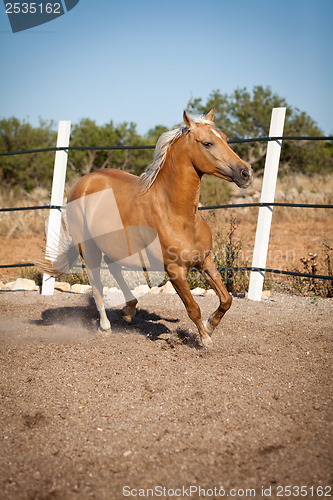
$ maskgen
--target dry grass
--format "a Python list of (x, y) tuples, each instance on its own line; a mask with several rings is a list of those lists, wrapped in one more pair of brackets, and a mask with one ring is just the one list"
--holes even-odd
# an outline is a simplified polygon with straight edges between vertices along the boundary
[(310, 177), (303, 174), (296, 174), (292, 176), (285, 176), (278, 179), (277, 188), (281, 190), (286, 191), (291, 188), (295, 188), (301, 193), (304, 191), (309, 191), (312, 193), (318, 193), (331, 194), (332, 196), (333, 190), (333, 175), (328, 175), (324, 176), (320, 175)]
[[(309, 191), (310, 193), (329, 194), (333, 194), (333, 174), (327, 175), (307, 176), (303, 174), (292, 174), (278, 177), (277, 182), (277, 193), (280, 191), (288, 191), (291, 189), (296, 189), (298, 193), (302, 193), (304, 191)], [(252, 186), (245, 192), (234, 184), (231, 184), (233, 196), (241, 196), (247, 193), (251, 195), (256, 192), (261, 191), (263, 177), (255, 177)]]
[[(291, 293), (299, 295), (306, 296), (329, 298), (333, 298), (333, 280), (314, 278), (310, 278), (299, 276), (283, 276), (275, 275), (265, 276), (265, 288), (278, 291)], [(308, 251), (306, 256), (300, 258), (297, 266), (292, 266), (289, 270), (294, 272), (310, 274), (315, 276), (322, 275), (333, 277), (332, 267), (333, 253), (333, 247), (323, 241), (319, 254)]]
[[(45, 230), (45, 223), (48, 216), (48, 210), (23, 210), (25, 211), (0, 212), (0, 235), (8, 238), (44, 234)], [(41, 188), (36, 188), (31, 194), (23, 193), (14, 189), (0, 191), (0, 207), (7, 208), (23, 207), (45, 205), (49, 204), (50, 197), (48, 191)]]
[[(278, 178), (275, 199), (276, 202), (313, 204), (328, 204), (333, 205), (333, 175), (308, 177), (303, 175), (291, 175)], [(314, 221), (322, 218), (324, 213), (328, 218), (333, 215), (329, 209), (317, 209), (299, 208), (295, 209), (285, 208), (279, 208), (279, 220), (300, 220), (309, 219)], [(233, 189), (231, 203), (236, 203), (259, 202), (262, 185), (262, 178), (255, 178), (252, 186), (245, 191), (240, 189), (235, 185), (232, 185)], [(244, 219), (250, 222), (257, 219), (257, 211), (250, 208), (243, 208), (234, 210), (238, 214)]]

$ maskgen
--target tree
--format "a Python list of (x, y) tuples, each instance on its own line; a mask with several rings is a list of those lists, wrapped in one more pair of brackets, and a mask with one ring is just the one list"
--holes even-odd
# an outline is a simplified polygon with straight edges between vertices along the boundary
[(155, 145), (161, 135), (169, 130), (168, 128), (163, 125), (156, 125), (155, 127), (149, 130), (145, 137), (146, 137), (147, 142), (151, 145)]
[[(85, 118), (73, 127), (71, 133), (70, 146), (74, 147), (89, 146), (102, 146), (101, 142), (102, 136), (100, 127), (96, 125), (95, 121)], [(68, 163), (72, 171), (81, 175), (85, 175), (98, 168), (99, 168), (98, 162), (96, 161), (98, 152), (97, 150), (76, 150), (74, 151), (70, 151), (68, 157)]]
[[(92, 150), (70, 151), (69, 160), (69, 164), (73, 172), (83, 175), (102, 168), (115, 168), (138, 174), (144, 170), (150, 161), (151, 155), (149, 151), (131, 149), (111, 150)], [(112, 121), (102, 126), (98, 126), (95, 122), (86, 117), (74, 126), (71, 136), (71, 146), (100, 146), (114, 147), (137, 146), (142, 146), (147, 145), (148, 139), (141, 136), (137, 133), (135, 124), (124, 122), (115, 126)]]
[[(19, 186), (23, 189), (29, 192), (37, 185), (50, 187), (53, 174), (54, 153), (36, 153), (20, 155), (4, 156), (0, 158), (0, 177), (1, 185), (10, 187)], [(56, 143), (56, 133), (53, 129), (53, 122), (40, 121), (39, 127), (35, 128), (24, 121), (22, 122), (14, 117), (0, 120), (0, 152), (10, 152), (43, 148), (54, 147)]]
[[(213, 91), (209, 96), (206, 103), (202, 104), (202, 98), (194, 99), (190, 106), (190, 110), (195, 113), (206, 114), (214, 105), (215, 109), (215, 124), (222, 130), (232, 139), (250, 138), (268, 136), (272, 107), (287, 107), (284, 135), (301, 136), (322, 136), (323, 133), (314, 121), (305, 113), (288, 105), (285, 99), (272, 92), (270, 87), (255, 86), (251, 93), (245, 88), (236, 90), (231, 94), (221, 94), (219, 90)], [(332, 167), (332, 161), (329, 157), (330, 146), (324, 142), (294, 142), (284, 141), (281, 157), (282, 171), (299, 171), (307, 173), (324, 172)], [(263, 170), (267, 146), (264, 142), (241, 144), (233, 147), (239, 155), (253, 165), (254, 169), (259, 172)]]
[[(308, 140), (310, 141), (285, 141), (283, 145), (281, 156), (282, 168), (282, 173), (291, 173), (302, 172), (310, 175), (318, 173), (323, 174), (332, 171), (333, 163), (333, 158), (331, 152), (332, 142)], [(301, 136), (318, 137), (323, 136), (323, 132), (311, 118), (305, 113), (297, 109), (291, 109), (285, 127), (284, 135), (288, 136)]]

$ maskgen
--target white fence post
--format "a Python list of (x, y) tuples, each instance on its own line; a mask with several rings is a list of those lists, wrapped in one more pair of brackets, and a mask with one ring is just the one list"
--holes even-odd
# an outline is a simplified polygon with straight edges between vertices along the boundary
[[(62, 150), (60, 151), (56, 151), (53, 177), (51, 201), (51, 205), (61, 206), (63, 202), (67, 163), (68, 150)], [(46, 247), (46, 254), (47, 256), (49, 251), (52, 255), (57, 248), (58, 248), (60, 236), (61, 224), (61, 209), (51, 209), (50, 211), (48, 225)], [(59, 121), (57, 141), (57, 147), (69, 147), (69, 142), (71, 121)], [(44, 272), (43, 276), (42, 295), (53, 295), (54, 291), (55, 278)]]
[[(261, 203), (274, 203), (276, 184), (277, 179), (282, 140), (268, 141), (262, 189), (261, 198)], [(259, 268), (265, 268), (267, 256), (271, 223), (273, 210), (273, 206), (260, 207), (259, 211), (253, 256), (252, 267)], [(248, 298), (251, 300), (260, 301), (261, 299), (265, 273), (262, 271), (251, 271)], [(286, 108), (283, 107), (279, 108), (274, 108), (272, 112), (269, 137), (279, 137), (283, 135), (284, 124), (285, 120)]]

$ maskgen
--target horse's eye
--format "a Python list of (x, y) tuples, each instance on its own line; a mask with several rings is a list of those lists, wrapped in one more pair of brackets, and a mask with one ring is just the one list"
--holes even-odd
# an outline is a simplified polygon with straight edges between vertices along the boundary
[(203, 142), (203, 145), (207, 148), (211, 147), (213, 144), (214, 143), (208, 142)]

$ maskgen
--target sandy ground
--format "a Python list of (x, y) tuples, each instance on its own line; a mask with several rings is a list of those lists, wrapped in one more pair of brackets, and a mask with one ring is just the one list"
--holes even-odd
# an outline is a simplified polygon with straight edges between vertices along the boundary
[[(1, 292), (0, 299), (1, 375), (0, 380), (1, 413), (0, 498), (8, 500), (80, 499), (115, 500), (128, 497), (163, 498), (206, 498), (248, 498), (320, 498), (332, 496), (332, 359), (333, 299), (315, 299), (275, 294), (261, 304), (235, 298), (232, 307), (213, 336), (214, 346), (209, 350), (199, 349), (193, 327), (177, 295), (144, 295), (132, 326), (122, 322), (119, 309), (107, 311), (113, 326), (113, 334), (108, 339), (97, 336), (97, 314), (91, 297), (66, 293), (44, 298), (36, 292)], [(205, 318), (216, 306), (216, 297), (197, 297)]]

